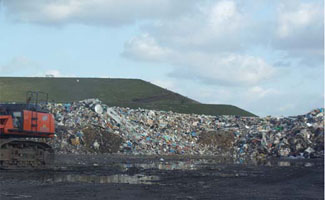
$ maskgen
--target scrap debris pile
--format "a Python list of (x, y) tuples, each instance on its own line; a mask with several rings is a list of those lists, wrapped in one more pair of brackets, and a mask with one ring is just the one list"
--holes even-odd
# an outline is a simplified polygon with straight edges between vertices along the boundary
[(317, 109), (305, 115), (281, 118), (265, 117), (266, 118), (252, 117), (224, 116), (212, 116), (192, 114), (181, 114), (171, 112), (113, 107), (109, 107), (97, 99), (90, 99), (68, 104), (49, 104), (48, 108), (55, 116), (57, 128), (55, 140), (51, 140), (53, 148), (62, 153), (112, 153), (158, 155), (178, 154), (191, 155), (224, 155), (236, 158), (243, 157), (260, 158), (272, 156), (285, 157), (319, 157), (324, 155), (324, 109)]

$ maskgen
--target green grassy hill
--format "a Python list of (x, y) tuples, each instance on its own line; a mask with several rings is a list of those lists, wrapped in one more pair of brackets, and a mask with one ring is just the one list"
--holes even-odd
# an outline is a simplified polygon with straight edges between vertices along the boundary
[(49, 94), (49, 101), (54, 102), (71, 102), (91, 98), (98, 98), (106, 104), (112, 106), (121, 106), (133, 108), (141, 107), (142, 108), (171, 111), (183, 113), (191, 113), (215, 115), (229, 115), (250, 116), (254, 116), (253, 114), (231, 105), (222, 105), (200, 104), (200, 103), (188, 98), (145, 81), (137, 79), (119, 79), (97, 78), (67, 78), (21, 77), (0, 77), (0, 102), (26, 102), (26, 91), (41, 91)]

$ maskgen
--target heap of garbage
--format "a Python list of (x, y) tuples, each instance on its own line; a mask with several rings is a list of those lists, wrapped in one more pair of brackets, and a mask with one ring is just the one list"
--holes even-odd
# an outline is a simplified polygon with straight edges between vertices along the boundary
[(273, 156), (280, 157), (302, 157), (309, 158), (320, 157), (324, 155), (324, 109), (316, 109), (304, 115), (278, 118), (272, 117), (263, 117), (214, 116), (191, 114), (182, 114), (172, 112), (114, 107), (109, 107), (97, 99), (88, 99), (70, 104), (49, 104), (48, 109), (54, 114), (56, 122), (56, 138), (50, 141), (55, 150), (62, 153), (113, 153), (143, 155), (169, 155), (173, 154), (190, 155), (210, 155), (231, 156), (235, 158), (245, 157), (256, 158), (261, 158)]

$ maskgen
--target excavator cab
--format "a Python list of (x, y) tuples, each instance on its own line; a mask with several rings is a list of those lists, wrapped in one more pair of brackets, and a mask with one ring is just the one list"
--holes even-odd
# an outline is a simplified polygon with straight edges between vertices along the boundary
[(48, 94), (41, 92), (36, 92), (28, 91), (26, 94), (26, 104), (0, 104), (0, 137), (30, 137), (51, 138), (54, 136), (55, 128), (55, 121), (53, 116), (46, 108), (48, 101)]

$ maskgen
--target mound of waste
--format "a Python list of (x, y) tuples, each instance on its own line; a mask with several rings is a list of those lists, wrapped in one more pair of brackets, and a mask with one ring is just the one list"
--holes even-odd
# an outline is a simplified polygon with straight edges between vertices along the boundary
[(49, 104), (48, 109), (54, 114), (56, 122), (56, 138), (50, 141), (55, 150), (62, 153), (112, 153), (154, 155), (182, 154), (187, 155), (214, 155), (231, 156), (235, 158), (245, 157), (260, 158), (272, 156), (281, 157), (303, 157), (307, 158), (320, 157), (324, 155), (324, 109), (316, 109), (304, 115), (278, 118), (270, 117), (261, 118), (257, 117), (221, 116), (212, 116), (192, 114), (183, 114), (170, 112), (141, 109), (135, 109), (115, 107), (109, 107), (97, 99), (89, 99), (69, 104)]

